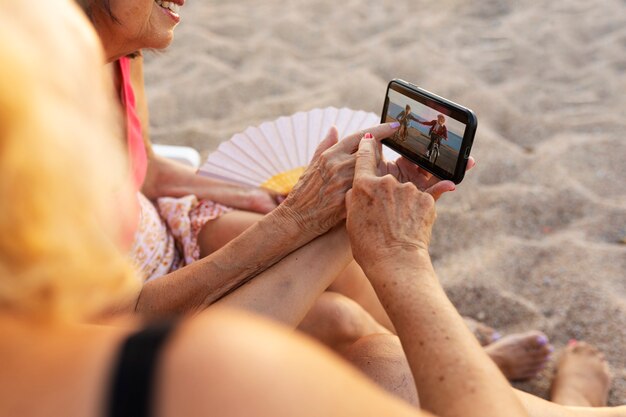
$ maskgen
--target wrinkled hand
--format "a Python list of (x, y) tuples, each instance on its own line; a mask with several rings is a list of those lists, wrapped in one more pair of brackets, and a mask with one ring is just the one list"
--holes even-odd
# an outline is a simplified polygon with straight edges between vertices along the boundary
[(370, 133), (382, 139), (391, 136), (398, 128), (392, 128), (388, 122), (351, 135), (338, 142), (338, 130), (333, 126), (326, 137), (319, 145), (309, 166), (285, 201), (280, 206), (280, 210), (296, 221), (301, 231), (312, 236), (317, 236), (325, 233), (345, 218), (345, 195), (352, 186), (354, 176), (355, 158), (355, 153), (361, 140), (365, 133)]
[[(430, 193), (436, 201), (445, 193), (456, 189), (456, 185), (452, 181), (446, 180), (442, 180), (410, 161), (401, 156), (398, 160), (392, 162), (381, 159), (378, 164), (378, 168), (380, 175), (384, 175), (389, 174), (393, 176), (401, 183), (412, 182), (419, 190)], [(466, 170), (472, 169), (476, 163), (473, 157), (469, 157)], [(378, 141), (377, 148), (377, 156), (381, 155), (381, 145)]]
[(353, 188), (348, 194), (346, 202), (347, 210), (347, 228), (355, 259), (365, 270), (381, 261), (392, 259), (396, 257), (422, 251), (427, 254), (430, 242), (432, 227), (436, 217), (434, 196), (428, 192), (424, 192), (417, 188), (429, 189), (440, 183), (430, 184), (432, 180), (401, 162), (397, 164), (381, 164), (377, 145), (374, 139), (366, 137), (361, 142), (357, 153)]

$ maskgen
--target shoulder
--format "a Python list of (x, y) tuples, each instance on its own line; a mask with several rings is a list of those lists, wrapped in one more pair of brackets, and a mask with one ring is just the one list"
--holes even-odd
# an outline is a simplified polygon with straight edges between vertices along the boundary
[[(243, 415), (255, 414), (254, 409), (242, 410), (256, 402), (254, 395), (263, 395), (264, 389), (269, 381), (268, 375), (274, 374), (289, 342), (281, 331), (277, 327), (243, 313), (220, 308), (211, 308), (210, 310), (182, 323), (174, 333), (164, 353), (159, 374), (157, 408), (162, 410), (161, 416), (167, 417), (184, 415), (188, 417), (207, 415), (229, 415), (232, 406), (239, 408)], [(243, 403), (241, 397), (247, 398)]]

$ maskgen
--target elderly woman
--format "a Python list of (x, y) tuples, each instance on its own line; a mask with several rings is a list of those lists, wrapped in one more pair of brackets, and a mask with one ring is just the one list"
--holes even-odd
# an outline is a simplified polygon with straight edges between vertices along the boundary
[[(84, 321), (133, 297), (137, 282), (121, 251), (129, 245), (135, 226), (129, 215), (134, 201), (120, 146), (112, 146), (116, 113), (110, 102), (94, 32), (67, 0), (25, 0), (9, 5), (0, 0), (5, 12), (0, 15), (0, 61), (0, 147), (0, 273), (0, 350), (4, 362), (0, 380), (0, 416), (34, 417), (57, 415), (72, 417), (91, 415), (150, 417), (222, 415), (323, 416), (366, 415), (407, 416), (431, 415), (571, 417), (626, 416), (626, 409), (567, 408), (515, 393), (478, 345), (446, 297), (434, 273), (427, 251), (435, 215), (433, 198), (405, 178), (387, 175), (389, 166), (378, 165), (374, 141), (369, 134), (358, 148), (353, 190), (347, 199), (347, 228), (336, 228), (333, 238), (345, 246), (349, 237), (356, 258), (384, 303), (402, 342), (412, 373), (407, 368), (397, 376), (413, 382), (419, 391), (423, 413), (376, 387), (323, 348), (271, 324), (220, 308), (177, 323), (170, 322), (144, 327), (134, 318), (117, 320), (117, 327), (86, 325)], [(381, 250), (389, 240), (399, 243), (395, 251)]]
[[(326, 183), (351, 177), (350, 155), (362, 133), (343, 139), (342, 155), (329, 150), (325, 155), (330, 162), (318, 161), (321, 176), (309, 175), (287, 201), (260, 224), (261, 214), (232, 210), (228, 206), (249, 210), (267, 212), (275, 207), (274, 200), (265, 191), (247, 189), (199, 176), (189, 169), (151, 153), (147, 133), (148, 113), (144, 95), (142, 57), (136, 53), (143, 48), (163, 49), (171, 43), (174, 29), (180, 20), (178, 12), (184, 1), (165, 2), (146, 0), (80, 0), (81, 5), (90, 17), (102, 41), (126, 118), (126, 139), (140, 204), (141, 219), (130, 254), (148, 281), (135, 306), (136, 310), (154, 313), (182, 312), (202, 309), (229, 293), (226, 302), (270, 317), (299, 328), (334, 348), (348, 345), (365, 334), (384, 333), (394, 330), (369, 282), (347, 252), (337, 251), (323, 239), (303, 249), (311, 261), (312, 267), (303, 268), (302, 250), (280, 265), (281, 279), (260, 281), (256, 279), (244, 287), (240, 286), (275, 262), (327, 232), (344, 214), (336, 209), (350, 183), (343, 182), (341, 186)], [(488, 353), (510, 379), (525, 379), (536, 375), (545, 365), (551, 349), (544, 334), (534, 331), (495, 340), (485, 336), (484, 341)], [(437, 198), (444, 192), (454, 190), (454, 184), (448, 181), (441, 182), (409, 164), (400, 164), (403, 170), (419, 177), (422, 190), (427, 190)], [(380, 139), (397, 133), (398, 123), (375, 128), (374, 134)], [(336, 131), (330, 131), (317, 156), (336, 140)], [(252, 225), (239, 244), (219, 249)], [(285, 287), (285, 277), (298, 276), (298, 286)], [(339, 175), (327, 176), (322, 170), (334, 164)], [(296, 223), (282, 222), (286, 215)], [(329, 287), (335, 292), (322, 294)], [(199, 258), (213, 254), (195, 264)]]

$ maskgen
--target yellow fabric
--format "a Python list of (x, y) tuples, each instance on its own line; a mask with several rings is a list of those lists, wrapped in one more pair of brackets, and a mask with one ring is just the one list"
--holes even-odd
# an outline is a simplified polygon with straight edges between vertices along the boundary
[(265, 182), (261, 184), (261, 187), (275, 192), (279, 194), (285, 195), (289, 193), (293, 188), (298, 181), (302, 174), (304, 173), (305, 167), (300, 167), (288, 171), (282, 172), (273, 176)]

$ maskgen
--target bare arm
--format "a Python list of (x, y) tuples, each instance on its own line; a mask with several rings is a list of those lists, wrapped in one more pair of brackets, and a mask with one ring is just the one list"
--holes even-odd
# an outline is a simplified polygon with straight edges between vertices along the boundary
[(434, 272), (428, 252), (431, 229), (435, 218), (434, 199), (410, 183), (400, 184), (391, 174), (380, 178), (374, 140), (370, 139), (362, 141), (357, 158), (354, 186), (347, 200), (348, 212), (347, 225), (355, 258), (365, 271), (396, 329), (406, 353), (414, 378), (422, 407), (440, 416), (461, 416), (473, 417), (498, 416), (521, 417), (527, 415), (504, 377), (482, 349), (444, 293)]
[(394, 325), (408, 358), (423, 408), (441, 416), (523, 416), (527, 415), (519, 402), (515, 397), (508, 383), (494, 364), (487, 356), (462, 321), (461, 317), (448, 299), (438, 281), (426, 250), (410, 250), (392, 261), (369, 267), (366, 272)]
[(252, 312), (272, 319), (294, 328), (300, 323), (318, 298), (347, 266), (352, 260), (350, 245), (343, 222), (334, 229), (287, 256), (281, 261), (240, 288), (221, 299), (217, 304)]
[(161, 197), (181, 197), (192, 194), (197, 196), (201, 200), (205, 199), (217, 202), (234, 208), (266, 214), (277, 206), (276, 196), (264, 189), (248, 187), (199, 175), (192, 168), (152, 153), (149, 157), (148, 166), (148, 174), (141, 191), (150, 199), (155, 199)]

